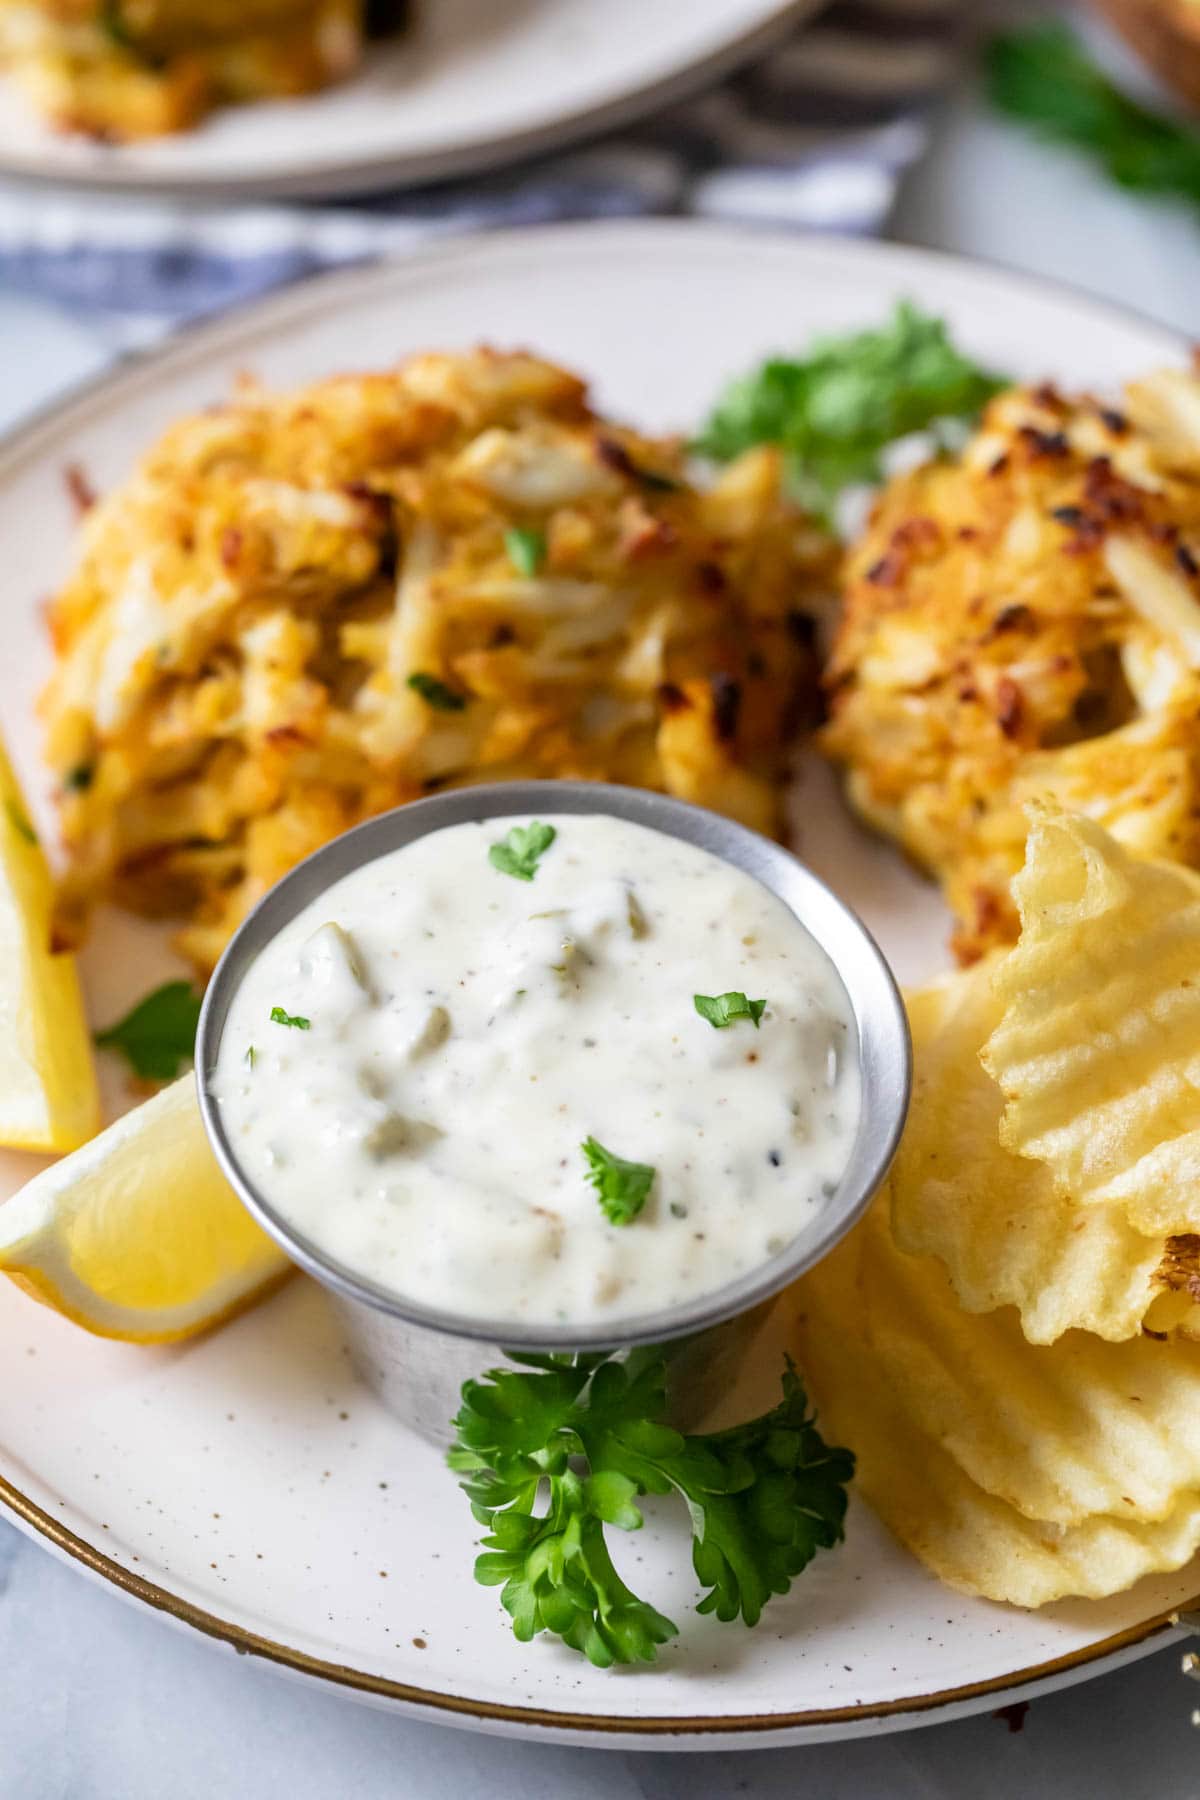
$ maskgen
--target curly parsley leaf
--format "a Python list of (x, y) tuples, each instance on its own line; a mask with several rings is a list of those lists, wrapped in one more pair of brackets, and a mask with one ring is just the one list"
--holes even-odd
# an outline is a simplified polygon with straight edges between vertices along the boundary
[(270, 1014), (270, 1020), (283, 1026), (306, 1031), (311, 1030), (311, 1019), (301, 1015), (291, 1015), (282, 1007), (277, 1005), (272, 1007)]
[(760, 1418), (728, 1431), (688, 1437), (659, 1422), (666, 1409), (666, 1362), (660, 1352), (633, 1352), (625, 1362), (605, 1356), (521, 1357), (524, 1369), (495, 1369), (464, 1385), (449, 1465), (468, 1478), (461, 1484), (485, 1533), (475, 1571), (477, 1582), (498, 1587), (519, 1641), (549, 1630), (600, 1667), (655, 1661), (658, 1647), (678, 1633), (674, 1624), (620, 1580), (606, 1547), (605, 1528), (640, 1529), (642, 1495), (676, 1493), (685, 1503), (692, 1524), (694, 1569), (705, 1591), (697, 1610), (754, 1625), (772, 1595), (783, 1595), (817, 1552), (840, 1542), (854, 1460), (848, 1451), (827, 1447), (818, 1432), (795, 1368), (788, 1358), (780, 1403)]
[(963, 356), (952, 342), (945, 323), (902, 301), (887, 324), (877, 329), (817, 340), (803, 359), (775, 358), (726, 387), (694, 448), (718, 461), (728, 461), (756, 444), (777, 444), (786, 452), (791, 480), (800, 500), (825, 517), (844, 488), (881, 479), (881, 455), (891, 442), (947, 421), (972, 418), (1006, 382)]
[(464, 710), (467, 704), (467, 697), (451, 688), (438, 678), (424, 671), (416, 671), (408, 675), (406, 685), (421, 696), (431, 708), (442, 711), (455, 712)]
[(1125, 189), (1180, 198), (1200, 204), (1200, 134), (1146, 107), (1122, 93), (1088, 57), (1076, 36), (1063, 24), (1049, 23), (1000, 35), (989, 43), (986, 53), (987, 94), (996, 109), (1029, 126), (1043, 140), (1072, 147), (1090, 155), (1110, 179)]
[(581, 1147), (588, 1165), (588, 1176), (597, 1191), (602, 1209), (610, 1222), (616, 1225), (624, 1225), (633, 1221), (643, 1209), (656, 1173), (654, 1167), (620, 1158), (606, 1149), (590, 1135)]
[(489, 846), (489, 861), (494, 868), (517, 879), (532, 881), (542, 856), (555, 840), (557, 833), (554, 827), (534, 820), (527, 827), (515, 826), (510, 830), (503, 841)]
[(533, 528), (511, 527), (504, 532), (504, 544), (509, 560), (516, 572), (530, 579), (536, 574), (544, 559), (546, 551), (546, 538), (542, 531)]
[(724, 1029), (737, 1019), (750, 1018), (757, 1030), (767, 1003), (765, 999), (749, 1000), (743, 992), (731, 991), (715, 996), (695, 994), (693, 998), (696, 1012), (716, 1029)]
[(123, 1055), (135, 1074), (143, 1080), (162, 1082), (173, 1080), (192, 1059), (201, 1005), (201, 997), (186, 980), (175, 980), (161, 986), (149, 994), (120, 1021), (95, 1036), (96, 1045), (113, 1049)]

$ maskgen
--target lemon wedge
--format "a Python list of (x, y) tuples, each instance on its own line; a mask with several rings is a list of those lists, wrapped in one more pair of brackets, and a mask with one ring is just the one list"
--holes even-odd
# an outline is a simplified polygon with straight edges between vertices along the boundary
[(100, 1108), (92, 1051), (74, 958), (51, 950), (52, 880), (7, 756), (0, 744), (0, 1145), (46, 1152), (72, 1150), (100, 1129)]
[(218, 1168), (202, 1129), (193, 1076), (185, 1076), (124, 1116), (78, 1150), (43, 1171), (0, 1209), (0, 1269), (36, 1298), (95, 1334), (143, 1343), (164, 1342), (184, 1337), (214, 1325), (250, 1303), (292, 1268), (285, 1255), (251, 1219)]

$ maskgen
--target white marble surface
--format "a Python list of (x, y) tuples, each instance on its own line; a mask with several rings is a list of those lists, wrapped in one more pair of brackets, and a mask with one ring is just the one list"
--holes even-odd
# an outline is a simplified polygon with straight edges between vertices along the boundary
[[(0, 1522), (0, 1800), (235, 1800), (269, 1791), (293, 1800), (451, 1800), (474, 1794), (493, 1800), (670, 1800), (683, 1793), (707, 1800), (743, 1795), (762, 1800), (805, 1792), (824, 1800), (945, 1800), (1054, 1796), (1059, 1800), (1195, 1800), (1200, 1793), (1200, 1735), (1188, 1721), (1199, 1692), (1182, 1678), (1177, 1651), (1156, 1656), (1115, 1675), (1035, 1702), (1020, 1734), (990, 1716), (883, 1738), (798, 1750), (688, 1757), (539, 1747), (412, 1723), (290, 1680), (175, 1629), (98, 1587)], [(902, 195), (894, 220), (895, 236), (1014, 264), (1092, 289), (1200, 336), (1200, 218), (1184, 208), (1130, 199), (1110, 190), (1070, 157), (1041, 150), (984, 115), (972, 82), (965, 79), (944, 110), (933, 154)], [(0, 425), (102, 364), (105, 354), (85, 330), (44, 306), (0, 292)], [(1008, 0), (967, 0), (980, 23), (1037, 10)]]

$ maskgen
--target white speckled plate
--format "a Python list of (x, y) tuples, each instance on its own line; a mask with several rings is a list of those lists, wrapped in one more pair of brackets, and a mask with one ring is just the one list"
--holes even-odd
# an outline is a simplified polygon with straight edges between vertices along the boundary
[(697, 90), (762, 51), (823, 2), (812, 0), (414, 0), (412, 26), (393, 41), (369, 45), (362, 68), (348, 80), (309, 97), (220, 109), (191, 131), (126, 145), (108, 145), (55, 132), (36, 117), (20, 92), (0, 80), (0, 173), (151, 194), (316, 196), (409, 185), (486, 169), (622, 124)]
[[(0, 1496), (25, 1528), (142, 1602), (241, 1651), (428, 1717), (568, 1741), (654, 1745), (767, 1744), (895, 1728), (1028, 1696), (1138, 1655), (1168, 1635), (1167, 1613), (1200, 1588), (1195, 1571), (1149, 1581), (1110, 1603), (1061, 1605), (1033, 1615), (956, 1597), (928, 1577), (856, 1506), (844, 1549), (822, 1557), (754, 1633), (697, 1618), (685, 1537), (672, 1517), (617, 1547), (684, 1630), (652, 1672), (602, 1674), (550, 1642), (516, 1646), (492, 1593), (471, 1583), (473, 1522), (436, 1454), (392, 1423), (354, 1382), (320, 1291), (298, 1279), (269, 1303), (206, 1341), (153, 1352), (93, 1341), (0, 1282)], [(34, 421), (0, 452), (0, 540), (5, 547), (7, 609), (0, 712), (35, 803), (44, 797), (30, 704), (46, 659), (36, 603), (64, 572), (72, 519), (61, 470), (75, 460), (101, 488), (119, 478), (148, 439), (176, 415), (222, 395), (233, 372), (250, 366), (272, 382), (293, 382), (434, 345), (529, 343), (592, 374), (601, 404), (651, 427), (693, 426), (725, 377), (817, 330), (873, 321), (901, 294), (948, 315), (962, 342), (986, 362), (1021, 373), (1109, 383), (1181, 353), (1168, 332), (1062, 291), (922, 252), (665, 224), (560, 229), (459, 243), (410, 261), (320, 280), (187, 336)], [(808, 771), (797, 798), (807, 857), (866, 916), (905, 979), (938, 967), (945, 921), (930, 889), (849, 823), (823, 770)], [(170, 964), (149, 928), (112, 920), (95, 937), (85, 963), (93, 1014), (103, 1021)], [(0, 1161), (0, 1193), (12, 1190), (35, 1165), (13, 1154)], [(748, 1384), (778, 1368), (778, 1347), (766, 1346)]]

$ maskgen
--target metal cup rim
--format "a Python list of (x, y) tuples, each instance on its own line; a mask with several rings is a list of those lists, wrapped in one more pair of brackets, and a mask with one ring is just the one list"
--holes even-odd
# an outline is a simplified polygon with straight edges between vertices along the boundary
[[(295, 1263), (324, 1286), (373, 1310), (455, 1338), (500, 1343), (522, 1352), (568, 1352), (662, 1342), (706, 1330), (777, 1294), (827, 1254), (861, 1217), (891, 1165), (906, 1117), (912, 1081), (911, 1043), (904, 1005), (889, 965), (859, 917), (786, 848), (727, 817), (656, 792), (593, 782), (542, 779), (453, 789), (403, 805), (355, 826), (320, 848), (282, 877), (239, 926), (214, 971), (202, 1006), (196, 1041), (196, 1078), (200, 1111), (206, 1134), (223, 1172), (249, 1212)], [(849, 1162), (830, 1200), (780, 1253), (732, 1283), (670, 1308), (583, 1326), (536, 1324), (465, 1316), (414, 1301), (334, 1260), (284, 1218), (242, 1169), (226, 1134), (219, 1104), (209, 1086), (232, 996), (249, 965), (282, 927), (333, 884), (363, 865), (448, 825), (509, 815), (609, 814), (693, 843), (748, 873), (780, 897), (826, 952), (845, 990), (857, 1032), (861, 1088), (860, 1120)]]

